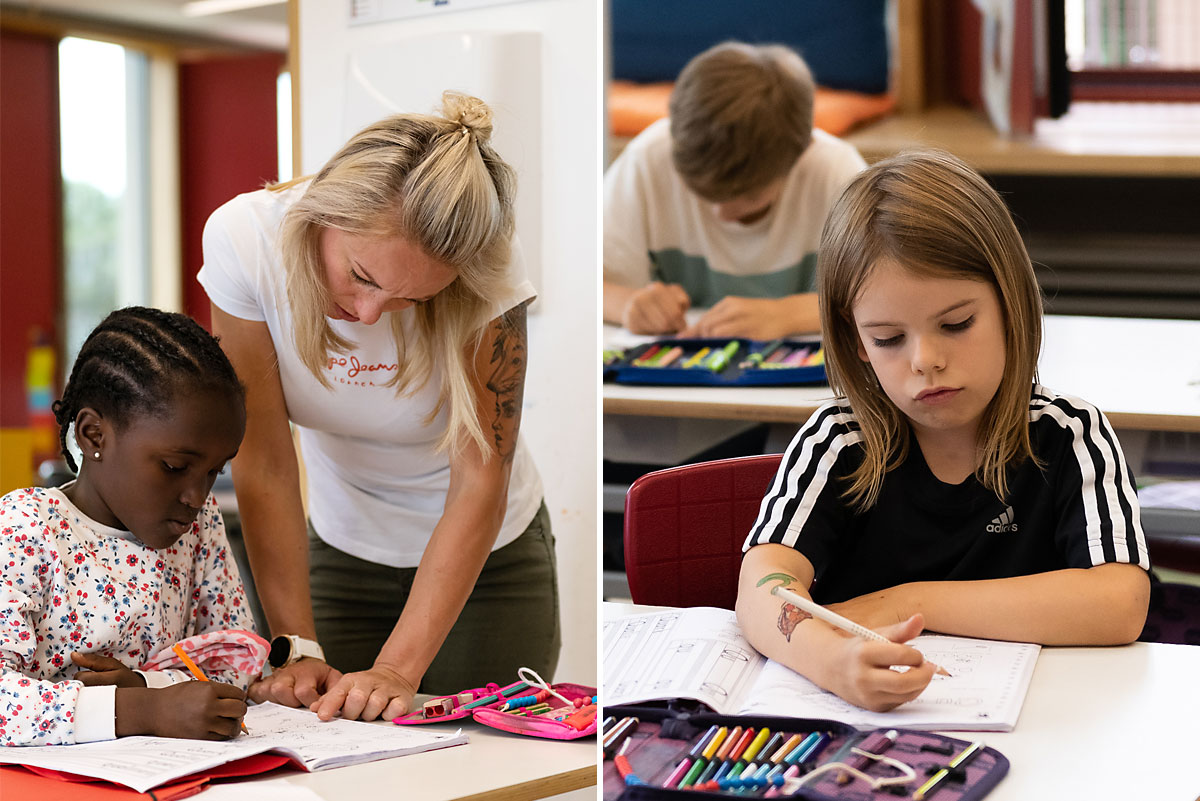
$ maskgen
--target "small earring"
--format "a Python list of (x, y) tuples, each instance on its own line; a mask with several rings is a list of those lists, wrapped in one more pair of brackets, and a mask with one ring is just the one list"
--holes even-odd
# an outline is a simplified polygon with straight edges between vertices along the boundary
[(94, 457), (97, 461), (98, 460), (102, 457), (99, 451), (95, 451), (94, 453)]

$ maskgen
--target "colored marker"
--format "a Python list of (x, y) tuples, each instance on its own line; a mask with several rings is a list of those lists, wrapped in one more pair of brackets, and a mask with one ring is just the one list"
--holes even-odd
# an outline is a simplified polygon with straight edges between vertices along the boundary
[(624, 719), (607, 734), (604, 739), (602, 748), (603, 752), (606, 757), (612, 757), (616, 752), (623, 740), (637, 729), (639, 722), (638, 717), (629, 717)]
[(632, 738), (625, 741), (614, 761), (617, 770), (619, 775), (627, 786), (646, 784), (633, 771), (632, 767), (626, 755), (632, 742)]
[(819, 348), (817, 351), (806, 359), (803, 364), (805, 366), (810, 366), (823, 365), (825, 361), (825, 356), (823, 348)]
[(938, 789), (946, 779), (952, 770), (967, 764), (978, 755), (985, 745), (981, 742), (977, 741), (972, 743), (951, 760), (947, 767), (940, 770), (913, 794), (914, 801), (922, 801)]
[(769, 738), (771, 733), (769, 728), (764, 727), (758, 733), (750, 744), (746, 749), (742, 757), (747, 763), (751, 762), (762, 748)]
[(698, 757), (678, 785), (680, 789), (692, 786), (703, 771), (707, 765), (707, 761), (702, 757)]
[(788, 355), (791, 351), (791, 348), (781, 347), (772, 352), (770, 356), (766, 358), (765, 363), (770, 364), (776, 364), (782, 362)]
[(691, 757), (685, 757), (666, 779), (662, 786), (668, 789), (674, 787), (684, 775), (691, 765)]
[(776, 732), (760, 750), (760, 761), (766, 762), (770, 760), (770, 756), (773, 755), (783, 741), (784, 736), (784, 732)]
[(656, 359), (653, 366), (658, 367), (667, 367), (684, 352), (682, 346), (675, 346), (665, 353), (660, 359)]
[(713, 357), (708, 363), (708, 368), (713, 372), (721, 372), (728, 364), (730, 360), (741, 346), (739, 340), (732, 340)]
[(818, 732), (812, 732), (800, 743), (785, 756), (784, 763), (789, 765), (798, 763), (801, 755), (818, 740), (819, 736)]
[(775, 764), (778, 764), (800, 744), (804, 738), (798, 734), (794, 734), (770, 756), (770, 761)]
[(633, 364), (636, 366), (644, 366), (662, 351), (662, 346), (656, 344), (643, 353), (638, 357), (634, 359)]
[(798, 765), (803, 765), (816, 757), (832, 740), (832, 736), (827, 733), (817, 733), (816, 738), (801, 750), (794, 763)]
[(606, 734), (610, 726), (616, 723), (617, 718), (616, 720), (615, 716), (607, 716), (603, 721), (601, 725), (601, 730), (602, 734)]
[(761, 349), (750, 354), (748, 358), (741, 362), (739, 366), (743, 368), (753, 367), (762, 362), (781, 346), (783, 341), (782, 339), (777, 339), (770, 342)]
[(709, 347), (704, 347), (687, 359), (682, 366), (685, 368), (690, 368), (694, 367), (707, 357), (711, 350)]

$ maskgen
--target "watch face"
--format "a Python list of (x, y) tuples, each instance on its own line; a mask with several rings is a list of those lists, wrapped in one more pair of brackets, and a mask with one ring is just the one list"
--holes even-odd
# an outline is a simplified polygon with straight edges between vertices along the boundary
[(287, 636), (278, 636), (273, 639), (268, 657), (268, 662), (271, 666), (276, 668), (284, 666), (291, 655), (292, 649), (292, 642)]

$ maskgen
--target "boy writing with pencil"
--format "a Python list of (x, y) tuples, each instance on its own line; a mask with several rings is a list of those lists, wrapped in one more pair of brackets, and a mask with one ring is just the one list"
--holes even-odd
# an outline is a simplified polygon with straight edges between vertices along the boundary
[[(819, 329), (814, 289), (817, 243), (826, 213), (849, 180), (866, 165), (853, 146), (813, 127), (814, 82), (804, 61), (788, 47), (725, 42), (693, 58), (681, 72), (670, 98), (670, 118), (653, 124), (630, 143), (606, 173), (604, 185), (604, 319), (637, 333), (768, 339)], [(684, 312), (691, 307), (710, 307), (690, 329), (685, 324)]]

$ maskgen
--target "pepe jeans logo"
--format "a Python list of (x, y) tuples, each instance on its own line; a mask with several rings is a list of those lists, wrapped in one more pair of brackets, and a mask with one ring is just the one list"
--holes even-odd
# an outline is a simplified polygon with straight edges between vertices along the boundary
[(337, 383), (353, 386), (384, 386), (391, 379), (392, 375), (398, 368), (398, 364), (394, 363), (389, 364), (383, 363), (367, 364), (360, 362), (355, 355), (328, 358), (326, 367), (332, 380)]

